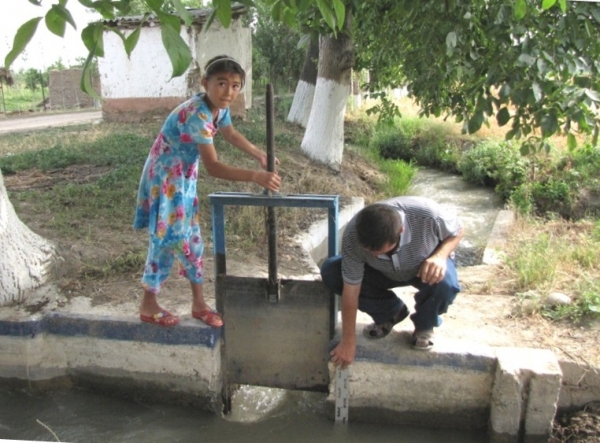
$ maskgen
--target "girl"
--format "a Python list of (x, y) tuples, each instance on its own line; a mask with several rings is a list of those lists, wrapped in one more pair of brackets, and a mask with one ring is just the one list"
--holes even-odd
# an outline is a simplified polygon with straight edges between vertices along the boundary
[(150, 236), (148, 253), (142, 280), (144, 295), (139, 311), (141, 320), (163, 326), (173, 326), (179, 323), (179, 318), (159, 305), (157, 295), (168, 276), (175, 257), (179, 259), (179, 273), (190, 281), (192, 294), (192, 316), (213, 327), (221, 327), (223, 323), (222, 316), (207, 305), (203, 296), (203, 242), (200, 231), (196, 187), (199, 158), (210, 176), (227, 180), (253, 182), (271, 191), (278, 191), (282, 180), (276, 172), (259, 171), (237, 168), (219, 162), (212, 139), (218, 131), (231, 144), (257, 160), (263, 169), (267, 169), (267, 156), (232, 127), (229, 107), (243, 87), (246, 73), (237, 61), (222, 54), (210, 60), (206, 65), (201, 83), (205, 91), (196, 95), (176, 108), (167, 118), (147, 158), (140, 181), (134, 224), (135, 229), (148, 228)]

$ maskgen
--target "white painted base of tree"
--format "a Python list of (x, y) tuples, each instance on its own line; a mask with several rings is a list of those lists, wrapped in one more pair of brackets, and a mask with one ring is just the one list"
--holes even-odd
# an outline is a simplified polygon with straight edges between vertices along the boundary
[(301, 145), (301, 149), (311, 158), (327, 165), (336, 170), (341, 168), (344, 145), (344, 119), (347, 100), (350, 92), (349, 86), (325, 78), (318, 77), (310, 115)]
[(2, 175), (0, 172), (0, 306), (23, 302), (31, 291), (47, 281), (51, 273), (53, 263), (57, 257), (56, 248), (52, 243), (31, 231), (17, 216), (7, 194)]
[(301, 80), (297, 84), (294, 97), (287, 119), (288, 122), (296, 123), (306, 129), (307, 125), (312, 107), (315, 89), (315, 85)]

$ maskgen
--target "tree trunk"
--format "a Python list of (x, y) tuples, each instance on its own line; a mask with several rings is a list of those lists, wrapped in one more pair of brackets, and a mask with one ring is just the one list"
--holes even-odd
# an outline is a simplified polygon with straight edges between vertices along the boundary
[(298, 124), (303, 127), (306, 128), (312, 106), (318, 69), (319, 47), (319, 39), (317, 35), (311, 38), (306, 54), (301, 75), (296, 88), (294, 98), (286, 121)]
[(0, 173), (0, 306), (24, 301), (31, 290), (44, 284), (50, 275), (53, 263), (57, 257), (55, 246), (51, 243), (33, 232), (19, 220), (8, 197), (1, 172)]
[[(340, 170), (343, 155), (344, 143), (344, 118), (347, 100), (350, 92), (350, 82), (351, 70), (354, 60), (354, 52), (351, 38), (345, 32), (336, 38), (320, 36), (318, 75), (312, 107), (301, 147), (303, 151), (311, 158), (327, 165), (336, 170)], [(346, 29), (350, 30), (349, 16)]]

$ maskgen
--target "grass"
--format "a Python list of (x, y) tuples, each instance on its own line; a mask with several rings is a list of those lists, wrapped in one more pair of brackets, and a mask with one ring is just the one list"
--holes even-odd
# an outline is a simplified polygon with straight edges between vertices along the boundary
[[(545, 317), (552, 320), (568, 319), (576, 323), (581, 323), (595, 318), (600, 320), (600, 221), (587, 220), (575, 221), (554, 220), (548, 221), (530, 218), (519, 220), (510, 239), (507, 255), (507, 265), (516, 277), (515, 290), (531, 309), (531, 305)], [(553, 306), (546, 301), (547, 296), (553, 292), (565, 293), (574, 301), (570, 304)]]
[[(2, 87), (4, 95), (4, 102), (0, 102), (0, 113), (6, 111), (7, 113), (34, 110), (38, 107), (36, 106), (41, 103), (43, 99), (43, 95), (41, 89), (34, 91), (31, 90), (22, 86), (15, 85), (10, 87), (3, 84)], [(49, 92), (46, 87), (45, 93), (47, 98)], [(0, 95), (0, 100), (2, 100), (2, 95)]]

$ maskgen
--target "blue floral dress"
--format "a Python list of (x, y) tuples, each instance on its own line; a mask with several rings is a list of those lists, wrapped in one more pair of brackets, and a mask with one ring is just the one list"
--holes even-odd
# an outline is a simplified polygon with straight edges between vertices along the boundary
[(172, 260), (164, 259), (165, 250), (179, 254), (180, 262), (184, 258), (197, 268), (196, 276), (201, 282), (202, 264), (201, 254), (195, 253), (203, 249), (199, 226), (198, 198), (196, 188), (199, 158), (198, 144), (211, 144), (218, 128), (231, 125), (230, 109), (221, 109), (214, 124), (210, 109), (204, 99), (204, 94), (200, 93), (178, 106), (167, 118), (150, 151), (141, 176), (133, 225), (135, 229), (148, 229), (150, 236), (150, 245), (145, 274), (159, 274), (155, 276), (155, 282), (151, 283), (147, 275), (143, 278), (144, 286), (152, 286), (156, 290), (164, 281), (172, 264)]

